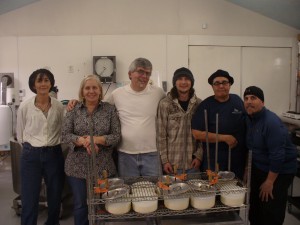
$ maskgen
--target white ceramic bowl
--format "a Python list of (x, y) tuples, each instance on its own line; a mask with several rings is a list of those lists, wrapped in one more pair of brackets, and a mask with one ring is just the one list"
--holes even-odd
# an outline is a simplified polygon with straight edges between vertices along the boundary
[(135, 212), (145, 214), (151, 213), (157, 210), (158, 206), (158, 199), (157, 194), (155, 191), (156, 187), (154, 183), (147, 181), (143, 181), (135, 183), (131, 186), (132, 193), (131, 198), (132, 196), (132, 207)]
[(188, 208), (189, 204), (189, 197), (180, 197), (176, 198), (166, 198), (164, 199), (164, 203), (165, 207), (171, 210), (184, 210)]
[(210, 209), (210, 208), (214, 207), (215, 203), (216, 195), (216, 188), (208, 183), (208, 181), (206, 181), (198, 179), (193, 179), (188, 182), (191, 187), (194, 191), (191, 197), (191, 206), (197, 209), (202, 210)]
[(121, 215), (129, 212), (131, 208), (131, 201), (127, 201), (121, 202), (119, 198), (119, 203), (116, 199), (116, 201), (108, 201), (105, 203), (105, 207), (108, 212), (112, 214), (119, 215)]
[(188, 184), (181, 182), (182, 183), (177, 183), (171, 184), (169, 187), (169, 189), (166, 194), (165, 192), (164, 199), (164, 204), (166, 208), (173, 210), (182, 210), (186, 209), (189, 205), (189, 195), (188, 197), (185, 193), (189, 190), (189, 188)]
[(158, 206), (158, 201), (156, 200), (152, 200), (154, 201), (133, 201), (132, 204), (133, 210), (138, 213), (145, 214), (151, 213), (157, 210)]
[(140, 196), (136, 194), (133, 194), (132, 197), (132, 207), (135, 212), (145, 214), (151, 213), (157, 210), (158, 206), (158, 197), (153, 197), (153, 193), (152, 192), (152, 197), (148, 196)]
[(106, 210), (110, 213), (113, 214), (119, 215), (124, 214), (129, 212), (131, 208), (131, 200), (129, 194), (129, 187), (125, 185), (122, 187), (118, 188), (111, 190), (110, 190), (102, 195), (102, 198), (106, 200), (105, 205)]
[(238, 207), (243, 205), (244, 203), (245, 198), (246, 190), (238, 186), (236, 186), (230, 190), (221, 190), (221, 202), (225, 205), (232, 207)]
[(202, 210), (209, 209), (213, 207), (214, 207), (215, 203), (216, 193), (214, 192), (198, 192), (200, 193), (196, 193), (192, 196), (191, 197), (191, 206), (197, 209)]

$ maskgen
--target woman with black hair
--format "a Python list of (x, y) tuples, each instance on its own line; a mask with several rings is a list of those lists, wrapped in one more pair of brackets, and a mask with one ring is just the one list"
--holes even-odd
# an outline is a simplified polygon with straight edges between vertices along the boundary
[(22, 144), (21, 165), (21, 198), (22, 204), (21, 225), (37, 225), (39, 198), (42, 178), (44, 178), (47, 190), (48, 218), (44, 225), (58, 225), (60, 211), (61, 197), (64, 181), (64, 159), (60, 143), (61, 129), (64, 112), (64, 107), (59, 101), (49, 95), (50, 90), (54, 87), (55, 82), (53, 74), (48, 69), (38, 69), (31, 74), (29, 78), (29, 88), (37, 95), (23, 102), (18, 110), (17, 121), (17, 136), (18, 142)]

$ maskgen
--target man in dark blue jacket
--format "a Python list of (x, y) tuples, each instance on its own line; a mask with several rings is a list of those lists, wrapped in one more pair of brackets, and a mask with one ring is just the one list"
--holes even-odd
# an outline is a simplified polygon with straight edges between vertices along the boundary
[[(247, 150), (245, 141), (246, 129), (245, 119), (246, 115), (242, 99), (238, 95), (229, 93), (235, 79), (226, 71), (222, 70), (217, 70), (208, 78), (208, 82), (212, 87), (214, 95), (210, 96), (200, 103), (193, 116), (192, 123), (192, 132), (195, 139), (202, 142), (204, 150), (203, 155), (203, 159), (201, 163), (201, 170), (205, 171), (210, 168), (213, 171), (226, 171), (230, 169), (238, 178), (243, 179)], [(230, 163), (232, 165), (229, 165), (229, 150), (232, 153)], [(207, 112), (207, 125), (205, 115)]]
[(280, 119), (276, 114), (265, 108), (264, 103), (264, 95), (262, 90), (255, 86), (251, 86), (245, 89), (244, 96), (244, 105), (248, 115), (247, 122), (247, 146), (252, 152), (252, 164), (250, 202), (250, 206), (249, 219), (252, 225), (282, 225), (284, 221), (288, 190), (297, 169), (297, 159), (296, 147), (292, 143), (287, 129)]

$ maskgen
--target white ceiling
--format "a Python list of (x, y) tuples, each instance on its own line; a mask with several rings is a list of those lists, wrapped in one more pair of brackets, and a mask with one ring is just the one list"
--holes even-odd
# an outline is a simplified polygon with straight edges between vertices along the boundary
[[(300, 30), (300, 0), (225, 0), (227, 1), (253, 11), (260, 14), (282, 23)], [(4, 14), (8, 12), (22, 7), (29, 4), (36, 2), (41, 0), (0, 0), (0, 15)]]

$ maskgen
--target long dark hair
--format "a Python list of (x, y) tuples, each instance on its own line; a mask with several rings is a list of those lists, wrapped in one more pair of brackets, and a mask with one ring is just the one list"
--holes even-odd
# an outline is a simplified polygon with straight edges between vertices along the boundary
[[(178, 92), (176, 86), (173, 86), (171, 90), (170, 89), (170, 94), (173, 100), (174, 99), (175, 99), (179, 97)], [(189, 98), (192, 98), (193, 94), (194, 96), (195, 91), (196, 90), (192, 87), (189, 92)]]

